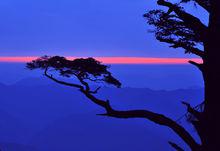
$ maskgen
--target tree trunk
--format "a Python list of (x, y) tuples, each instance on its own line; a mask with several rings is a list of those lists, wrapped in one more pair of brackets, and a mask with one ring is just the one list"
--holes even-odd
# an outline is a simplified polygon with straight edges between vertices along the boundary
[(201, 136), (202, 143), (205, 150), (203, 151), (219, 151), (220, 149), (219, 147), (220, 143), (220, 94), (220, 63), (219, 65), (219, 69), (218, 67), (216, 68), (208, 62), (207, 62), (205, 66), (206, 66), (204, 78), (205, 82), (205, 106), (204, 111), (202, 114), (202, 118), (200, 122)]
[(210, 14), (210, 20), (208, 29), (207, 40), (204, 45), (205, 47), (204, 69), (203, 73), (205, 86), (205, 106), (203, 114), (203, 117), (201, 121), (201, 137), (203, 145), (204, 151), (219, 151), (220, 149), (220, 114), (220, 47), (220, 1), (218, 0), (212, 0), (211, 2), (212, 8)]

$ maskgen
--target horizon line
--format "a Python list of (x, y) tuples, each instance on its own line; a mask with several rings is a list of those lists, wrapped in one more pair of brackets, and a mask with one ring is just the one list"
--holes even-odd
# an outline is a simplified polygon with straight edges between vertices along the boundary
[[(174, 64), (172, 65), (179, 64), (188, 64), (188, 63), (190, 60), (198, 63), (202, 63), (202, 59), (196, 58), (174, 58), (152, 57), (92, 57), (99, 61), (105, 64)], [(15, 56), (11, 57), (5, 56), (4, 57), (0, 57), (0, 63), (24, 63), (29, 62), (38, 58), (40, 57), (35, 56)], [(87, 57), (78, 57), (68, 56), (65, 58), (72, 60), (78, 58), (89, 58)]]

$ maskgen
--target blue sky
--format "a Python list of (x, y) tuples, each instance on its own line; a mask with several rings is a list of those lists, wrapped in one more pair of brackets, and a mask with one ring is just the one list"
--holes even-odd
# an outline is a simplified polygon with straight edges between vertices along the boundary
[[(42, 55), (48, 54), (53, 55), (96, 56), (133, 56), (156, 57), (185, 57), (182, 50), (178, 51), (169, 48), (166, 44), (162, 44), (156, 41), (153, 35), (147, 32), (150, 28), (146, 23), (142, 15), (148, 10), (156, 8), (156, 0), (119, 0), (50, 0), (18, 0), (0, 1), (0, 19), (1, 17), (0, 30), (1, 33), (0, 38), (0, 56), (19, 56)], [(201, 16), (199, 9), (194, 9), (194, 13)], [(192, 10), (189, 6), (188, 10)], [(201, 18), (205, 20), (205, 16)]]

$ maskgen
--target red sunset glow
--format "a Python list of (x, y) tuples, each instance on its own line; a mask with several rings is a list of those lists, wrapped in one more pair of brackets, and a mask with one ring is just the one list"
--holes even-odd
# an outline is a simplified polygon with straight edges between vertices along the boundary
[[(202, 62), (202, 60), (197, 58), (190, 58), (192, 59), (186, 58), (160, 58), (136, 57), (93, 57), (96, 59), (104, 63), (109, 64), (187, 64), (189, 60), (191, 60), (200, 63)], [(24, 57), (0, 57), (0, 62), (17, 63), (23, 63), (31, 61), (37, 58), (37, 57), (30, 56), (26, 56)], [(78, 57), (76, 57), (66, 57), (69, 59), (74, 59)]]

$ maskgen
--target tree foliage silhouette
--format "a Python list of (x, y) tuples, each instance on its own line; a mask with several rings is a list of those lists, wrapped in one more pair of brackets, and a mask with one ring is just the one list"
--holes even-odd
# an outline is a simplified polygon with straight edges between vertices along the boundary
[[(116, 80), (108, 70), (108, 67), (102, 64), (98, 61), (92, 58), (83, 59), (67, 60), (66, 58), (57, 56), (53, 57), (42, 57), (27, 64), (28, 69), (35, 69), (39, 68), (44, 70), (45, 76), (58, 83), (64, 85), (77, 88), (91, 101), (106, 110), (106, 113), (99, 115), (120, 118), (145, 118), (157, 124), (169, 127), (171, 129), (187, 144), (192, 151), (219, 151), (220, 149), (219, 145), (220, 127), (220, 105), (220, 96), (219, 92), (220, 80), (220, 63), (219, 59), (220, 53), (219, 49), (220, 41), (220, 0), (181, 0), (178, 4), (163, 0), (157, 0), (157, 5), (167, 7), (166, 11), (161, 9), (151, 10), (144, 15), (148, 24), (152, 25), (155, 27), (154, 31), (156, 39), (162, 42), (168, 43), (173, 48), (183, 48), (186, 53), (190, 53), (196, 55), (202, 59), (204, 63), (199, 63), (191, 61), (189, 63), (193, 64), (201, 71), (204, 78), (205, 96), (205, 100), (201, 100), (201, 104), (202, 110), (198, 110), (194, 108), (188, 103), (182, 102), (187, 108), (188, 114), (188, 121), (193, 125), (201, 140), (201, 143), (198, 143), (185, 128), (175, 121), (163, 115), (147, 110), (135, 110), (119, 111), (111, 107), (109, 100), (101, 100), (94, 95), (101, 87), (91, 91), (90, 82), (102, 82), (114, 85), (120, 88), (121, 84), (117, 79)], [(192, 2), (202, 7), (209, 15), (209, 24), (207, 25), (203, 24), (198, 18), (187, 12), (186, 12), (182, 6), (183, 3), (188, 3)], [(63, 77), (76, 77), (79, 81), (79, 83), (71, 83), (60, 80), (49, 74), (55, 70)], [(185, 150), (177, 144), (173, 142), (168, 142), (175, 150)]]
[[(201, 144), (196, 148), (191, 148), (192, 150), (196, 150), (215, 151), (219, 150), (219, 143), (220, 129), (219, 131), (220, 123), (220, 119), (218, 115), (220, 115), (219, 108), (220, 102), (219, 104), (220, 98), (219, 93), (220, 79), (219, 81), (220, 76), (219, 63), (218, 59), (220, 52), (219, 53), (220, 20), (220, 0), (182, 0), (178, 3), (173, 3), (168, 1), (162, 0), (158, 0), (157, 3), (158, 5), (163, 6), (168, 9), (166, 11), (158, 9), (147, 12), (144, 16), (149, 24), (154, 26), (155, 28), (153, 31), (157, 40), (170, 44), (170, 47), (175, 48), (183, 48), (186, 53), (190, 53), (196, 55), (202, 59), (204, 63), (197, 63), (192, 61), (188, 61), (197, 67), (202, 73), (204, 79), (205, 93), (205, 100), (201, 105), (202, 109), (201, 111), (195, 110), (197, 109), (191, 107), (189, 103), (183, 102), (186, 106), (189, 113), (188, 115), (188, 119), (192, 124), (196, 130), (201, 140)], [(209, 21), (208, 25), (206, 25), (200, 21), (200, 19), (185, 11), (181, 4), (190, 2), (194, 3), (204, 9), (209, 15)]]

